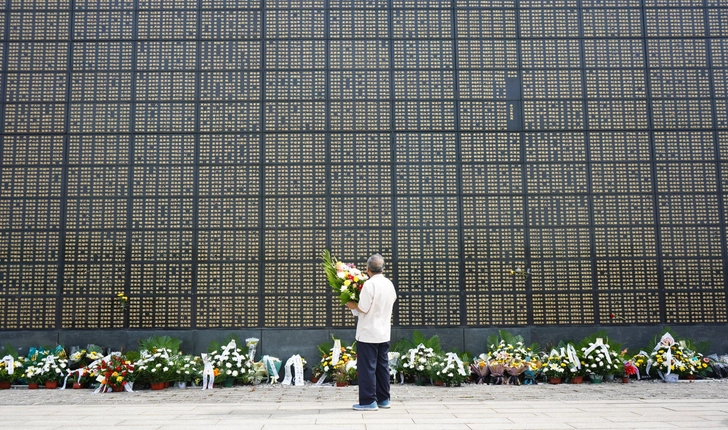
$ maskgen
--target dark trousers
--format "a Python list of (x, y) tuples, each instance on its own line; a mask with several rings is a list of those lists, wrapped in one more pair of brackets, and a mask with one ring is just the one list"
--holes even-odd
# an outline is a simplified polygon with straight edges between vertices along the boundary
[(357, 342), (357, 364), (359, 395), (359, 404), (364, 405), (368, 405), (374, 402), (381, 402), (390, 399), (390, 377), (388, 359), (389, 342), (374, 344), (369, 343)]

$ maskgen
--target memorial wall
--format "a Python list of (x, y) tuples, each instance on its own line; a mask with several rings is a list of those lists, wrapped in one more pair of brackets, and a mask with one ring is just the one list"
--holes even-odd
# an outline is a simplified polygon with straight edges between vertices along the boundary
[[(630, 324), (705, 324), (726, 322), (726, 211), (728, 188), (728, 0), (421, 0), (1, 0), (0, 5), (0, 132), (0, 329), (185, 329), (353, 327), (354, 319), (329, 291), (318, 257), (325, 248), (342, 260), (364, 265), (369, 254), (382, 253), (399, 293), (393, 324), (398, 327), (479, 327)], [(123, 310), (117, 297), (120, 293), (130, 298)], [(511, 275), (515, 269), (530, 270), (530, 276)]]

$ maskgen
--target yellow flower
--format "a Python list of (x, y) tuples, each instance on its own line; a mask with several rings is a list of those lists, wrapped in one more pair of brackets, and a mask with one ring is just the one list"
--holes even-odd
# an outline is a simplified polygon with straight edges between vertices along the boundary
[(116, 378), (117, 382), (118, 383), (124, 382), (123, 381), (123, 377), (121, 376), (119, 376)]

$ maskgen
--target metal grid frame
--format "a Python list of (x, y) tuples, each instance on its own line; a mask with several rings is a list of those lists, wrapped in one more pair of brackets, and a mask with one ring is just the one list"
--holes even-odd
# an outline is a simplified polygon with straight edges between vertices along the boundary
[[(64, 328), (122, 328), (343, 327), (354, 323), (328, 291), (316, 257), (326, 247), (345, 261), (363, 263), (372, 252), (383, 253), (400, 294), (393, 321), (396, 326), (462, 326), (697, 323), (726, 322), (726, 231), (724, 179), (728, 148), (728, 5), (724, 0), (505, 0), (290, 0), (6, 0), (0, 4), (2, 183), (0, 198), (0, 330)], [(533, 275), (525, 280), (508, 274), (514, 268), (531, 268)], [(124, 312), (114, 300), (120, 291), (131, 298)]]

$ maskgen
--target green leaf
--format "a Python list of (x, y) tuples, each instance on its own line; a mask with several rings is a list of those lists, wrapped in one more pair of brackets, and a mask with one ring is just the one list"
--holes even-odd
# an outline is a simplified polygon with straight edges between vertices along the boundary
[(159, 349), (163, 348), (171, 350), (173, 354), (174, 353), (178, 352), (182, 342), (182, 340), (177, 338), (173, 338), (165, 335), (161, 336), (155, 336), (157, 335), (139, 340), (140, 349), (150, 351), (150, 352)]

